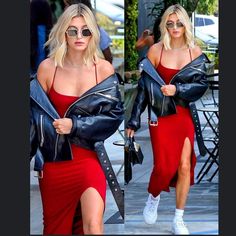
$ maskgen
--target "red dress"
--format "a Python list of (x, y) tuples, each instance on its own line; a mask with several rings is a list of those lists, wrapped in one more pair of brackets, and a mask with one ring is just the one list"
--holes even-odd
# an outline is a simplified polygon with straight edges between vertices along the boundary
[[(183, 145), (186, 137), (189, 138), (192, 147), (191, 162), (190, 184), (193, 185), (194, 183), (194, 168), (196, 164), (196, 157), (194, 151), (194, 126), (189, 108), (185, 108), (178, 105), (176, 106), (177, 112), (176, 114), (166, 116), (158, 118), (158, 126), (149, 126), (150, 136), (152, 145), (154, 165), (153, 170), (151, 174), (148, 188), (148, 192), (154, 196), (158, 196), (161, 191), (170, 191), (169, 187), (176, 187), (177, 177), (177, 172), (181, 156)], [(161, 58), (160, 62), (157, 67), (158, 72), (165, 82), (167, 85), (172, 78), (179, 70), (164, 67), (161, 63)]]
[[(77, 234), (83, 234), (80, 202), (80, 198), (82, 194), (87, 188), (91, 187), (95, 188), (103, 199), (105, 206), (106, 184), (106, 179), (95, 152), (75, 145), (71, 144), (73, 160), (56, 162), (45, 162), (43, 169), (43, 178), (39, 180), (41, 194), (43, 206), (44, 230), (44, 234), (72, 235)], [(52, 86), (49, 93), (49, 97), (61, 118), (69, 106), (71, 104), (79, 98), (77, 97), (63, 95), (55, 91), (53, 85)]]

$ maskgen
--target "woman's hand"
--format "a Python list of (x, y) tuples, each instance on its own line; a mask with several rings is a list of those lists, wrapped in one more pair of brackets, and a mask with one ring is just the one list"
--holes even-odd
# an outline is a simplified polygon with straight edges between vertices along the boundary
[(148, 29), (144, 30), (142, 33), (142, 37), (144, 38), (150, 35), (151, 33), (152, 32)]
[(176, 92), (176, 87), (177, 86), (173, 85), (169, 84), (171, 85), (163, 85), (161, 88), (161, 92), (162, 90), (163, 95), (168, 96), (174, 96)]
[(133, 137), (134, 135), (134, 130), (133, 130), (129, 128), (127, 130), (126, 128), (126, 133), (127, 137)]
[(54, 128), (55, 128), (57, 133), (60, 134), (69, 134), (71, 132), (72, 126), (72, 120), (69, 118), (62, 118), (58, 119), (55, 119), (53, 123)]

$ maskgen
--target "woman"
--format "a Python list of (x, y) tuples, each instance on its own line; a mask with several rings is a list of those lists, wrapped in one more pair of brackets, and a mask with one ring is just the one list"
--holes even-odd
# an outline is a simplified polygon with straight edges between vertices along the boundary
[[(112, 42), (112, 41), (108, 34), (103, 28), (98, 26), (100, 34), (100, 41), (99, 45), (105, 59), (111, 63), (113, 59), (111, 51), (110, 46)], [(86, 5), (92, 12), (92, 5), (90, 0), (64, 0), (63, 3), (64, 1), (65, 8), (73, 4), (82, 3)]]
[(140, 65), (143, 71), (138, 86), (138, 92), (127, 128), (127, 136), (133, 136), (135, 131), (140, 127), (140, 115), (148, 104), (150, 136), (153, 150), (154, 161), (154, 165), (148, 188), (149, 195), (143, 213), (145, 222), (149, 224), (154, 224), (157, 219), (157, 210), (160, 199), (160, 195), (161, 191), (170, 191), (169, 187), (176, 187), (176, 211), (172, 226), (172, 230), (174, 234), (190, 234), (183, 220), (184, 209), (190, 185), (194, 185), (194, 169), (196, 162), (196, 157), (193, 150), (194, 144), (194, 126), (189, 107), (189, 103), (195, 101), (201, 97), (207, 89), (206, 68), (205, 63), (210, 61), (201, 51), (199, 47), (194, 44), (191, 28), (191, 22), (186, 12), (182, 6), (177, 4), (169, 7), (164, 13), (160, 24), (161, 36), (160, 42), (153, 45), (149, 50), (146, 58), (142, 61)]
[[(52, 29), (47, 44), (50, 49), (49, 58), (45, 59), (40, 65), (35, 79), (31, 81), (31, 131), (30, 135), (31, 141), (31, 157), (35, 156), (35, 170), (39, 171), (39, 183), (43, 206), (44, 234), (63, 234), (67, 235), (82, 234), (103, 234), (103, 216), (105, 204), (106, 180), (103, 168), (100, 164), (100, 158), (97, 153), (103, 158), (107, 157), (102, 142), (117, 130), (123, 119), (123, 110), (117, 77), (111, 64), (98, 56), (99, 34), (96, 21), (92, 12), (83, 4), (74, 4), (66, 9)], [(118, 192), (119, 186), (114, 176), (111, 177), (116, 187), (114, 191)], [(106, 163), (110, 160), (104, 159)]]

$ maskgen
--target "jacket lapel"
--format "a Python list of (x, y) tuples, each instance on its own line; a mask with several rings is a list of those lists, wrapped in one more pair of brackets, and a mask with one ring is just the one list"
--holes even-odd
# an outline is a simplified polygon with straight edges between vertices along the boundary
[[(59, 114), (58, 114), (48, 97), (40, 84), (37, 79), (37, 77), (30, 82), (30, 97), (46, 112), (54, 119), (56, 119), (60, 118)], [(101, 82), (90, 89), (83, 94), (78, 100), (81, 100), (83, 97), (100, 90), (110, 88), (108, 87), (116, 86), (118, 83), (118, 79), (115, 73), (105, 79)]]
[(54, 119), (56, 119), (60, 118), (59, 114), (57, 112), (51, 103), (51, 102), (43, 89), (36, 78), (30, 82), (30, 97), (49, 115)]
[(156, 70), (153, 65), (147, 57), (145, 57), (140, 63), (140, 68), (152, 77), (160, 86), (165, 85), (165, 83)]
[[(161, 77), (158, 73), (153, 65), (147, 57), (145, 57), (140, 63), (140, 68), (146, 72), (148, 74), (157, 82), (161, 85), (159, 86), (165, 85), (165, 83)], [(182, 74), (180, 73), (187, 68), (187, 67), (199, 65), (197, 64), (202, 63), (210, 63), (210, 61), (207, 56), (203, 53), (202, 54), (186, 65), (178, 72), (178, 74)]]

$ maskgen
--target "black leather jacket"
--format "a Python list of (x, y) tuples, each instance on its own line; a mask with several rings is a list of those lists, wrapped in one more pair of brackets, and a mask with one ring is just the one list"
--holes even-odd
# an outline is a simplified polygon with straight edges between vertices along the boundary
[(130, 119), (127, 124), (127, 128), (130, 128), (136, 131), (136, 130), (140, 128), (140, 116), (145, 109), (148, 104), (148, 109), (149, 121), (152, 123), (156, 123), (159, 116), (164, 116), (176, 113), (176, 105), (180, 105), (184, 107), (189, 107), (189, 103), (197, 100), (204, 94), (208, 87), (208, 84), (206, 76), (206, 63), (210, 63), (210, 62), (206, 55), (203, 52), (201, 55), (185, 66), (171, 79), (170, 84), (176, 85), (176, 92), (174, 96), (164, 96), (159, 88), (166, 83), (164, 81), (161, 77), (156, 70), (153, 65), (147, 57), (143, 59), (140, 63), (140, 67), (142, 70), (141, 77), (138, 84), (138, 92), (134, 103), (133, 108)]
[(30, 132), (30, 138), (31, 144), (30, 157), (35, 156), (35, 165), (34, 170), (42, 170), (43, 164), (45, 162), (72, 160), (71, 143), (72, 143), (91, 150), (95, 150), (94, 146), (96, 142), (103, 141), (113, 134), (117, 130), (123, 119), (123, 102), (121, 102), (121, 97), (118, 84), (118, 79), (115, 73), (89, 90), (85, 93), (69, 107), (64, 116), (72, 119), (73, 123), (72, 129), (70, 135), (63, 135), (57, 134), (52, 124), (54, 120), (60, 117), (36, 78), (31, 81), (30, 86), (30, 103), (31, 107)]

